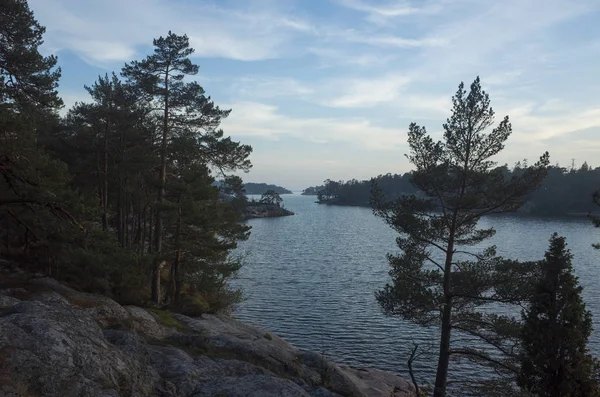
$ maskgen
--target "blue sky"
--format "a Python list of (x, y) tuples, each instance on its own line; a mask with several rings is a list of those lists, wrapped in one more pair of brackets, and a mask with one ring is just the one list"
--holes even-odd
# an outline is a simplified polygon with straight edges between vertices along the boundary
[(588, 0), (217, 0), (28, 0), (38, 20), (47, 27), (43, 52), (57, 54), (63, 71), (60, 92), (67, 106), (88, 99), (82, 85), (93, 83), (99, 74), (120, 70), (125, 62), (145, 57), (151, 50), (152, 39), (170, 31), (188, 35), (196, 52), (192, 59), (201, 66), (197, 79), (219, 106), (234, 109), (222, 126), (227, 134), (254, 147), (252, 171), (243, 179), (280, 184), (298, 191), (328, 179), (368, 178), (386, 172), (408, 172), (406, 132), (411, 121), (425, 125), (431, 134), (438, 137), (451, 106), (451, 98), (461, 80), (469, 84), (479, 74), (499, 119), (508, 113), (515, 131), (497, 161), (510, 164), (527, 157), (531, 162), (548, 149), (552, 161), (569, 166), (573, 158), (578, 166), (585, 160), (595, 167), (600, 165), (600, 0)]

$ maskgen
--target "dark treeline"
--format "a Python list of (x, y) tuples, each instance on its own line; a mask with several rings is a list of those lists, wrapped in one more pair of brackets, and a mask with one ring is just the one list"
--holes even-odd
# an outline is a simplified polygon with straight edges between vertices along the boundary
[(381, 187), (390, 198), (416, 193), (416, 188), (410, 183), (410, 172), (403, 175), (397, 174), (392, 174), (380, 175), (370, 180), (364, 180), (360, 181), (355, 179), (348, 181), (338, 181), (326, 180), (320, 189), (315, 188), (317, 197), (320, 203), (340, 205), (363, 206), (369, 206), (372, 189), (372, 185), (375, 181)]
[(249, 195), (261, 195), (267, 192), (271, 191), (281, 195), (284, 194), (293, 194), (293, 192), (283, 187), (272, 184), (260, 183), (245, 183), (244, 185), (245, 193)]
[[(245, 195), (261, 195), (269, 191), (273, 191), (279, 194), (293, 194), (293, 192), (283, 187), (276, 185), (263, 183), (241, 182), (240, 188), (237, 192), (233, 192), (234, 194)], [(220, 188), (222, 190), (230, 190), (227, 184), (231, 184), (232, 176), (227, 180), (219, 180), (214, 182), (213, 185)]]
[[(526, 203), (519, 211), (534, 215), (549, 216), (556, 216), (572, 214), (585, 214), (598, 210), (591, 199), (596, 186), (600, 186), (600, 167), (593, 169), (585, 161), (579, 168), (571, 167), (567, 168), (557, 165), (548, 167), (548, 173), (538, 190), (530, 194)], [(338, 181), (326, 180), (322, 186), (309, 188), (305, 190), (316, 194), (320, 203), (340, 205), (370, 206), (370, 199), (373, 183), (377, 184), (390, 199), (403, 195), (418, 194), (418, 190), (411, 183), (411, 173), (406, 173), (402, 175), (396, 174), (381, 175), (369, 180), (362, 180)], [(511, 169), (506, 164), (499, 168), (507, 179), (520, 174), (527, 166), (527, 161), (519, 162)]]
[(1, 12), (0, 87), (0, 257), (21, 263), (30, 270), (44, 273), (68, 282), (79, 289), (106, 294), (124, 302), (166, 304), (183, 312), (198, 312), (225, 309), (240, 299), (239, 291), (229, 289), (226, 282), (239, 268), (240, 262), (230, 254), (239, 240), (248, 238), (249, 228), (240, 223), (241, 213), (233, 204), (219, 200), (219, 190), (212, 185), (216, 176), (224, 177), (228, 191), (240, 190), (241, 179), (228, 173), (249, 170), (251, 147), (233, 141), (218, 127), (231, 111), (218, 107), (197, 82), (185, 77), (194, 76), (199, 70), (189, 57), (193, 52), (187, 37), (172, 33), (154, 40), (154, 52), (146, 58), (130, 62), (118, 73), (102, 76), (88, 86), (89, 100), (76, 104), (61, 118), (57, 112), (63, 104), (56, 91), (61, 73), (55, 56), (44, 57), (38, 51), (45, 29), (37, 23), (25, 0), (9, 0), (3, 4)]
[(320, 190), (321, 190), (325, 187), (323, 185), (320, 185), (316, 186), (312, 186), (307, 188), (303, 190), (301, 194), (304, 195), (314, 195), (316, 196)]

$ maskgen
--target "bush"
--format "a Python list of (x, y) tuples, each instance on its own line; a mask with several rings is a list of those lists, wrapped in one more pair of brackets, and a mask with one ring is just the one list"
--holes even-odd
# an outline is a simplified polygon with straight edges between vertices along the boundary
[(198, 295), (185, 295), (180, 298), (178, 302), (170, 306), (170, 309), (176, 312), (187, 316), (194, 317), (198, 317), (205, 313), (210, 312), (210, 305), (202, 296)]

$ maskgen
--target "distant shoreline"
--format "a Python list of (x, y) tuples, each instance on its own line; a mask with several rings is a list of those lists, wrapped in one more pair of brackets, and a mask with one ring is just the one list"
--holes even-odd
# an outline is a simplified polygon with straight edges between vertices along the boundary
[[(600, 212), (593, 212), (589, 213), (583, 212), (575, 212), (548, 214), (538, 213), (534, 212), (518, 211), (512, 212), (487, 214), (486, 216), (513, 215), (513, 216), (539, 218), (584, 218), (590, 216), (600, 216)], [(329, 202), (325, 202), (315, 201), (316, 204), (333, 206), (352, 207), (356, 207), (371, 208), (370, 204), (348, 204)]]

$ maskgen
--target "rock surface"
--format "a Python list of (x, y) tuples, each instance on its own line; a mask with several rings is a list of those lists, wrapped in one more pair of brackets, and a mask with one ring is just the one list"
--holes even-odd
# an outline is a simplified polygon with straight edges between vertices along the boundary
[(261, 218), (274, 217), (278, 217), (294, 215), (294, 212), (288, 210), (277, 205), (267, 204), (253, 203), (248, 205), (243, 215), (244, 219)]
[(339, 366), (317, 353), (300, 350), (276, 336), (224, 315), (207, 315), (197, 318), (129, 306), (124, 307), (105, 297), (75, 291), (51, 279), (34, 279), (10, 288), (0, 280), (0, 396), (92, 396), (115, 397), (119, 396), (274, 397), (328, 397), (345, 396), (368, 397), (414, 397), (414, 389), (410, 383), (388, 372)]

